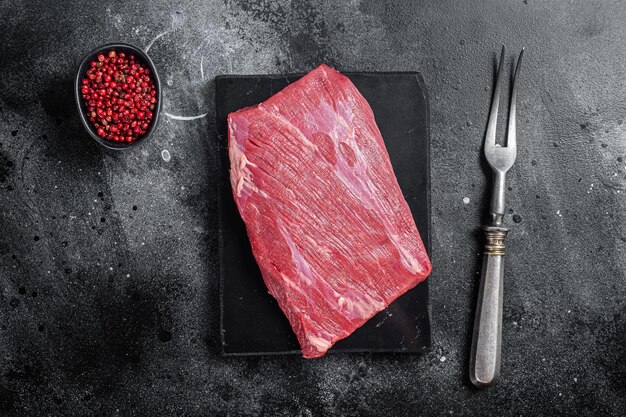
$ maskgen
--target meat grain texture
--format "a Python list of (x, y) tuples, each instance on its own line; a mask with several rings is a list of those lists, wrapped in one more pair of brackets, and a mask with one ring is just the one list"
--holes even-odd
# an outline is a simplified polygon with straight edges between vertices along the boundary
[(395, 177), (390, 160), (370, 106), (348, 78), (324, 64), (259, 105), (240, 110), (228, 116), (229, 140), (230, 178), (236, 204), (246, 225), (253, 252), (268, 289), (286, 315), (298, 339), (304, 358), (321, 357), (335, 342), (346, 337), (397, 298), (424, 280), (431, 272), (431, 264), (412, 216)]

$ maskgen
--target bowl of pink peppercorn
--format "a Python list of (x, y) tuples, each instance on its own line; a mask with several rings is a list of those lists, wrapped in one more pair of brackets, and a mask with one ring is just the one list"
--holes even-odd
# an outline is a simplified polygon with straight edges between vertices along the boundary
[(116, 43), (101, 46), (87, 55), (80, 64), (75, 82), (75, 96), (80, 117), (86, 129), (95, 140), (105, 147), (118, 150), (130, 148), (147, 140), (156, 128), (161, 106), (161, 90), (160, 81), (155, 67), (149, 56), (138, 47), (124, 43)]

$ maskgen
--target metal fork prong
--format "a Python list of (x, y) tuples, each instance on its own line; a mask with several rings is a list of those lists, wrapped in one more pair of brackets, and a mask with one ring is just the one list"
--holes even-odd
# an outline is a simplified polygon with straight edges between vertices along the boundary
[(498, 69), (498, 73), (496, 81), (496, 84), (492, 101), (485, 140), (485, 147), (494, 147), (496, 143), (496, 132), (499, 103), (502, 82), (505, 53), (505, 48), (503, 44)]
[(517, 62), (515, 71), (513, 79), (513, 84), (511, 92), (509, 115), (508, 131), (507, 136), (507, 149), (508, 147), (512, 153), (516, 152), (516, 100), (518, 80), (520, 68), (524, 52), (524, 48), (522, 48)]

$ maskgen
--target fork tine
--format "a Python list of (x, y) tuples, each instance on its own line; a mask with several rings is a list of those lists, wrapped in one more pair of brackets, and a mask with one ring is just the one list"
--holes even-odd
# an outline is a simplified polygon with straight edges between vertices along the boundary
[(490, 147), (494, 147), (496, 143), (496, 131), (500, 94), (502, 81), (505, 52), (505, 48), (503, 44), (498, 69), (498, 73), (496, 81), (496, 84), (492, 101), (485, 140), (485, 148)]
[(511, 149), (513, 152), (516, 151), (516, 100), (518, 79), (519, 75), (520, 67), (525, 49), (522, 47), (516, 66), (513, 82), (510, 101), (511, 101), (509, 111), (509, 120), (507, 138), (507, 147)]

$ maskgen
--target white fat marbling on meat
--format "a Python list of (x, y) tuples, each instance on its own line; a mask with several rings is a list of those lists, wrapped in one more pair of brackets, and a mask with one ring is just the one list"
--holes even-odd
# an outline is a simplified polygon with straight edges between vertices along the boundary
[(375, 299), (362, 292), (350, 291), (338, 298), (338, 304), (345, 316), (351, 319), (364, 318), (372, 316), (376, 312), (385, 307), (385, 303), (380, 299)]
[[(259, 188), (253, 181), (253, 176), (250, 167), (257, 167), (257, 165), (248, 160), (245, 153), (241, 149), (239, 143), (233, 142), (229, 148), (229, 157), (231, 164), (231, 177), (230, 175), (231, 184), (237, 195), (237, 197), (241, 197), (245, 187), (249, 194), (255, 192), (266, 198), (268, 197), (267, 193)], [(236, 124), (233, 120), (230, 127), (232, 136), (237, 128)]]
[(280, 120), (284, 124), (289, 126), (291, 130), (295, 131), (301, 143), (313, 151), (317, 151), (317, 145), (310, 141), (304, 133), (288, 119), (280, 113), (279, 109), (275, 106), (269, 106), (265, 103), (261, 103), (256, 107), (260, 110), (275, 118)]
[(333, 342), (330, 341), (319, 337), (314, 336), (309, 333), (306, 337), (307, 341), (319, 351), (324, 352), (330, 348), (332, 346)]
[(342, 312), (342, 314), (350, 320), (355, 319), (367, 318), (385, 306), (383, 298), (376, 299), (361, 291), (348, 290), (343, 295), (338, 292), (324, 279), (318, 275), (304, 258), (291, 237), (289, 233), (282, 223), (278, 222), (278, 229), (284, 238), (291, 252), (291, 256), (300, 281), (299, 285), (295, 283), (287, 276), (281, 272), (280, 273), (283, 280), (288, 287), (300, 293), (305, 297), (311, 298), (311, 291), (318, 291), (327, 301), (330, 306)]
[(291, 255), (294, 265), (299, 273), (300, 281), (308, 286), (313, 286), (315, 281), (314, 272), (309, 264), (302, 255), (284, 225), (279, 220), (278, 224), (278, 228), (289, 248), (291, 252)]
[[(400, 237), (394, 232), (395, 228), (387, 217), (385, 208), (381, 206), (381, 201), (376, 195), (376, 189), (365, 169), (368, 164), (355, 139), (354, 123), (349, 124), (344, 118), (336, 115), (349, 114), (350, 104), (346, 101), (337, 101), (337, 112), (328, 105), (321, 105), (323, 111), (335, 116), (326, 119), (333, 121), (328, 124), (328, 132), (334, 146), (336, 161), (333, 168), (337, 176), (350, 192), (368, 208), (376, 213), (382, 224), (389, 239), (398, 251), (403, 266), (410, 272), (416, 274), (423, 271), (421, 264), (400, 242)], [(351, 167), (340, 148), (340, 143), (352, 150), (355, 157), (354, 163)]]

